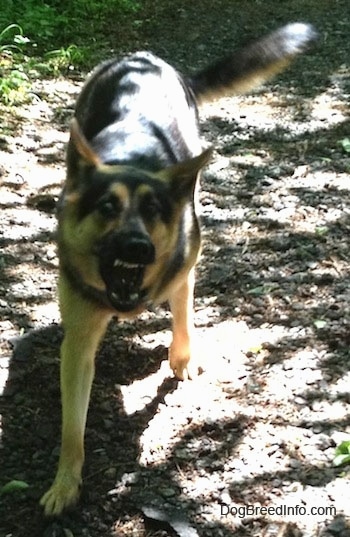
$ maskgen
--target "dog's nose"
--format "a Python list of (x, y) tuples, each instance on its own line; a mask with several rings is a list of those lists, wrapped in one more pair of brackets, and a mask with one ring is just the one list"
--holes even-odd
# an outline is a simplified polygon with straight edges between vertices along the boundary
[(150, 241), (145, 238), (141, 236), (131, 236), (125, 240), (124, 251), (128, 260), (144, 265), (149, 264), (153, 262), (155, 257), (155, 250), (153, 245)]

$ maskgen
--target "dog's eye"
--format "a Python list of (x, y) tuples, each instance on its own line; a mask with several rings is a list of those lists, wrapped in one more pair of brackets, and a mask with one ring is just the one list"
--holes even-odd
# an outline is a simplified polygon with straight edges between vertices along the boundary
[(113, 197), (114, 198), (101, 199), (97, 205), (97, 209), (98, 211), (104, 218), (109, 219), (116, 218), (120, 213), (122, 209), (120, 201), (117, 198)]
[(146, 218), (153, 218), (157, 216), (160, 212), (161, 210), (160, 204), (158, 200), (152, 196), (145, 196), (142, 200), (140, 206), (140, 211), (142, 215)]

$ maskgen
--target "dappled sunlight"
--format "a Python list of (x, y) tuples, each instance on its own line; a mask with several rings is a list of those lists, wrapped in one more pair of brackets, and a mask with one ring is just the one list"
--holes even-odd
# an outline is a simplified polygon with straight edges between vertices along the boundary
[[(6, 385), (8, 378), (8, 373), (10, 361), (10, 356), (1, 356), (0, 367), (0, 397), (3, 396), (3, 395)], [(0, 427), (0, 443), (1, 441), (2, 430)]]
[[(186, 402), (189, 397), (198, 401), (208, 398), (205, 388), (208, 378), (212, 382), (229, 382), (239, 390), (242, 386), (242, 378), (246, 377), (250, 361), (245, 354), (263, 352), (263, 344), (275, 344), (284, 336), (289, 335), (290, 331), (283, 326), (267, 325), (258, 329), (249, 329), (246, 323), (233, 321), (219, 321), (214, 326), (203, 328), (196, 328), (193, 336), (195, 351), (200, 367), (205, 371), (192, 381), (180, 383), (177, 390), (179, 397)], [(173, 375), (167, 360), (163, 360), (158, 371), (144, 378), (135, 380), (131, 383), (126, 385), (117, 385), (123, 397), (124, 411), (128, 414), (140, 411), (156, 397), (158, 388), (166, 378)], [(155, 334), (149, 333), (142, 338), (144, 348), (152, 349), (149, 340), (169, 347), (171, 339), (171, 331), (164, 331)], [(205, 309), (200, 314), (205, 315)]]
[(171, 375), (171, 371), (167, 361), (162, 361), (159, 370), (155, 373), (150, 375), (145, 378), (133, 381), (131, 384), (125, 385), (118, 385), (117, 388), (122, 393), (124, 409), (127, 415), (129, 415), (142, 410), (157, 396), (158, 389), (164, 380)]
[[(281, 138), (305, 132), (314, 132), (320, 129), (331, 129), (337, 125), (349, 120), (349, 113), (344, 91), (349, 75), (349, 70), (343, 69), (329, 77), (331, 80), (326, 89), (312, 97), (301, 97), (292, 93), (276, 92), (264, 87), (253, 95), (237, 96), (234, 101), (228, 98), (214, 103), (206, 103), (201, 109), (201, 116), (203, 120), (213, 117), (225, 119), (242, 128), (242, 132), (239, 132), (239, 137), (248, 138), (249, 129), (255, 128), (259, 129), (263, 122), (265, 131), (275, 131), (276, 127), (281, 129)], [(287, 121), (293, 122), (284, 130)]]
[[(255, 367), (260, 367), (264, 364), (265, 348), (269, 345), (275, 345), (285, 337), (297, 338), (300, 332), (295, 329), (289, 330), (282, 326), (265, 325), (259, 329), (251, 329), (243, 322), (225, 321), (204, 329), (196, 329), (195, 339), (197, 343), (197, 349), (204, 372), (192, 381), (180, 382), (175, 392), (168, 394), (160, 405), (161, 409), (150, 422), (140, 440), (141, 449), (140, 462), (144, 464), (151, 464), (154, 456), (154, 461), (165, 460), (169, 452), (177, 442), (178, 434), (183, 434), (187, 427), (191, 428), (196, 423), (215, 423), (241, 414), (248, 417), (260, 412), (249, 405), (249, 401), (246, 405), (241, 401), (239, 405), (233, 396), (228, 405), (223, 403), (227, 393), (252, 393), (270, 389), (266, 379), (264, 387), (260, 385), (253, 372)], [(126, 412), (130, 413), (142, 410), (156, 395), (159, 386), (169, 372), (168, 364), (164, 360), (158, 372), (144, 379), (137, 380), (126, 386), (120, 386)], [(291, 398), (293, 386), (286, 395), (283, 378), (272, 366), (271, 374), (278, 384), (270, 388), (274, 397)], [(222, 399), (222, 408), (219, 404), (213, 406), (212, 401), (218, 402)], [(174, 413), (174, 406), (178, 409)]]
[(54, 323), (60, 323), (60, 314), (57, 300), (52, 301), (48, 301), (42, 304), (38, 304), (33, 309), (31, 317), (32, 322), (34, 323), (36, 327), (45, 326)]
[[(53, 476), (58, 456), (60, 423), (59, 350), (63, 335), (57, 301), (56, 209), (65, 175), (65, 154), (76, 97), (87, 74), (67, 68), (67, 76), (44, 78), (33, 75), (27, 101), (11, 109), (1, 105), (0, 161), (1, 225), (0, 234), (0, 332), (0, 395), (4, 413), (0, 424), (1, 486), (14, 478), (29, 484), (29, 491), (1, 497), (7, 535), (25, 530), (36, 534), (141, 536), (168, 535), (170, 512), (188, 519), (181, 534), (213, 536), (291, 537), (295, 535), (345, 537), (349, 529), (349, 467), (334, 467), (335, 448), (350, 435), (349, 393), (350, 295), (349, 255), (350, 196), (349, 170), (349, 69), (345, 65), (348, 21), (343, 16), (348, 4), (343, 0), (329, 7), (314, 1), (306, 8), (300, 4), (251, 2), (233, 14), (239, 22), (232, 24), (232, 5), (220, 0), (218, 4), (181, 2), (166, 9), (149, 2), (147, 18), (128, 16), (122, 25), (133, 24), (130, 35), (112, 29), (108, 51), (93, 34), (88, 35), (95, 52), (107, 58), (123, 49), (132, 50), (142, 44), (190, 72), (240, 42), (243, 33), (258, 35), (284, 17), (314, 18), (321, 34), (320, 48), (253, 94), (215, 101), (199, 109), (204, 145), (214, 146), (214, 157), (202, 174), (199, 207), (203, 230), (203, 250), (196, 271), (194, 354), (203, 372), (191, 381), (176, 381), (166, 356), (172, 338), (170, 313), (166, 304), (131, 321), (112, 323), (98, 353), (86, 437), (85, 488), (78, 509), (59, 520), (44, 522), (36, 503)], [(307, 508), (308, 514), (225, 516), (221, 507), (275, 506)], [(161, 515), (155, 528), (146, 508)], [(322, 508), (310, 517), (311, 506)], [(336, 508), (337, 514), (324, 510), (329, 507)]]
[(347, 107), (344, 96), (339, 87), (333, 87), (316, 96), (310, 103), (309, 116), (314, 120), (322, 123), (316, 123), (317, 127), (322, 125), (328, 129), (333, 127), (335, 125), (348, 120), (349, 116)]

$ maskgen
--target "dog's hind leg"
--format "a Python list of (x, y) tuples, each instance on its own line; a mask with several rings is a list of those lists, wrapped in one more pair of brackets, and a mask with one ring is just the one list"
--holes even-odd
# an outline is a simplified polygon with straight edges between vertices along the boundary
[(84, 299), (62, 278), (60, 284), (61, 311), (65, 334), (61, 349), (61, 385), (62, 407), (62, 439), (60, 457), (58, 469), (54, 483), (47, 493), (43, 496), (40, 503), (44, 506), (46, 515), (59, 515), (65, 508), (75, 504), (79, 496), (81, 480), (81, 475), (84, 458), (84, 434), (91, 387), (94, 374), (94, 361), (97, 347), (106, 329), (110, 315), (93, 303)]
[(169, 362), (170, 366), (177, 378), (182, 379), (195, 377), (197, 373), (193, 356), (191, 362), (193, 323), (193, 311), (194, 273), (194, 268), (192, 268), (189, 273), (186, 279), (180, 286), (175, 288), (169, 298), (169, 303), (173, 318), (173, 339), (169, 351)]

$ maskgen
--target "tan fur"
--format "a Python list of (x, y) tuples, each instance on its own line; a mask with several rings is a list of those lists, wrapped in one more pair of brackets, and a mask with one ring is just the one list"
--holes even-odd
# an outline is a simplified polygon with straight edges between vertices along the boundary
[(81, 158), (83, 158), (85, 162), (95, 166), (99, 166), (102, 164), (99, 157), (88, 142), (82, 132), (76, 119), (77, 118), (73, 118), (71, 124), (71, 128), (70, 135), (71, 133), (71, 138)]
[(194, 269), (193, 267), (184, 279), (178, 277), (178, 281), (173, 283), (173, 287), (169, 295), (169, 302), (173, 318), (173, 339), (169, 351), (169, 364), (175, 375), (180, 379), (191, 378), (196, 375), (196, 364), (193, 363), (193, 354), (191, 345), (192, 340), (193, 322), (193, 295), (195, 278), (194, 277)]
[[(94, 372), (94, 358), (100, 341), (112, 316), (117, 313), (119, 318), (132, 318), (141, 312), (144, 307), (138, 307), (133, 311), (119, 314), (111, 308), (86, 300), (70, 283), (61, 269), (59, 285), (60, 308), (65, 335), (61, 350), (62, 433), (62, 443), (58, 469), (54, 483), (41, 500), (47, 515), (59, 515), (65, 508), (74, 504), (78, 499), (84, 455), (84, 434), (88, 404)], [(179, 379), (190, 378), (193, 373), (189, 368), (193, 309), (193, 290), (194, 282), (193, 267), (198, 257), (199, 241), (190, 243), (182, 268), (166, 287), (161, 286), (166, 264), (174, 249), (177, 239), (177, 229), (181, 215), (188, 209), (179, 200), (171, 223), (166, 225), (159, 221), (145, 225), (157, 252), (155, 262), (146, 269), (143, 286), (150, 288), (149, 297), (156, 304), (169, 298), (173, 319), (173, 341), (169, 353), (170, 367)], [(113, 228), (118, 228), (123, 222), (123, 211), (120, 217), (106, 224), (98, 214), (91, 213), (80, 222), (78, 215), (79, 194), (71, 190), (67, 193), (59, 230), (59, 238), (61, 254), (61, 265), (68, 263), (77, 273), (82, 282), (102, 291), (105, 287), (98, 270), (97, 258), (91, 254), (95, 243)], [(210, 158), (211, 149), (184, 163), (173, 166), (154, 175), (154, 179), (161, 181), (192, 182), (198, 171)], [(83, 165), (97, 161), (86, 141), (80, 137), (78, 127), (73, 123), (73, 134)], [(133, 202), (127, 189), (123, 184), (112, 184), (111, 193), (122, 199), (123, 209), (126, 213)], [(140, 187), (134, 194), (134, 204), (150, 187), (146, 185)], [(125, 171), (124, 167), (110, 166), (114, 171)], [(107, 173), (106, 166), (97, 163), (97, 167)]]
[[(156, 304), (168, 300), (173, 318), (173, 337), (169, 352), (169, 365), (179, 379), (191, 378), (198, 370), (198, 364), (193, 361), (193, 307), (194, 267), (200, 251), (200, 231), (195, 213), (197, 176), (211, 157), (211, 149), (202, 152), (196, 113), (198, 102), (230, 94), (246, 92), (284, 69), (296, 54), (300, 54), (317, 35), (309, 25), (295, 23), (284, 27), (226, 60), (201, 71), (187, 82), (170, 66), (150, 53), (141, 52), (122, 62), (103, 64), (96, 69), (80, 95), (72, 124), (67, 156), (67, 176), (59, 219), (60, 278), (59, 283), (60, 307), (65, 334), (61, 349), (62, 437), (60, 458), (55, 482), (41, 500), (47, 515), (58, 515), (78, 500), (84, 456), (84, 434), (90, 393), (94, 372), (94, 361), (98, 346), (112, 317), (132, 318), (148, 306), (146, 300)], [(135, 252), (122, 260), (113, 256), (114, 250), (127, 251), (132, 243), (117, 242), (131, 231), (137, 237), (148, 240), (142, 243), (144, 259), (135, 264)], [(149, 215), (140, 202), (151, 188), (167, 194), (162, 211)], [(104, 188), (108, 189), (107, 215), (91, 201), (91, 197)], [(100, 86), (107, 72), (125, 81), (112, 97), (110, 79)], [(151, 158), (152, 165), (136, 171), (133, 162), (144, 162), (144, 157)], [(119, 90), (126, 102), (110, 102)], [(112, 109), (120, 112), (111, 114), (109, 125), (103, 122)], [(182, 158), (178, 155), (198, 155), (173, 165)], [(126, 271), (131, 268), (135, 270), (128, 284)], [(96, 177), (99, 182), (97, 192), (90, 187)], [(164, 165), (164, 169), (153, 173), (155, 156), (157, 170)], [(128, 87), (138, 89), (128, 95)], [(117, 312), (112, 303), (125, 312)], [(86, 137), (91, 137), (91, 145)]]
[(65, 330), (65, 336), (61, 349), (61, 385), (62, 407), (62, 439), (59, 466), (54, 484), (41, 500), (47, 514), (56, 515), (60, 514), (64, 508), (75, 503), (79, 496), (79, 490), (81, 482), (81, 472), (84, 459), (84, 434), (89, 398), (94, 372), (94, 364), (95, 354), (99, 343), (105, 331), (112, 314), (83, 299), (70, 285), (65, 278), (61, 277), (59, 284), (60, 303), (62, 319)]

